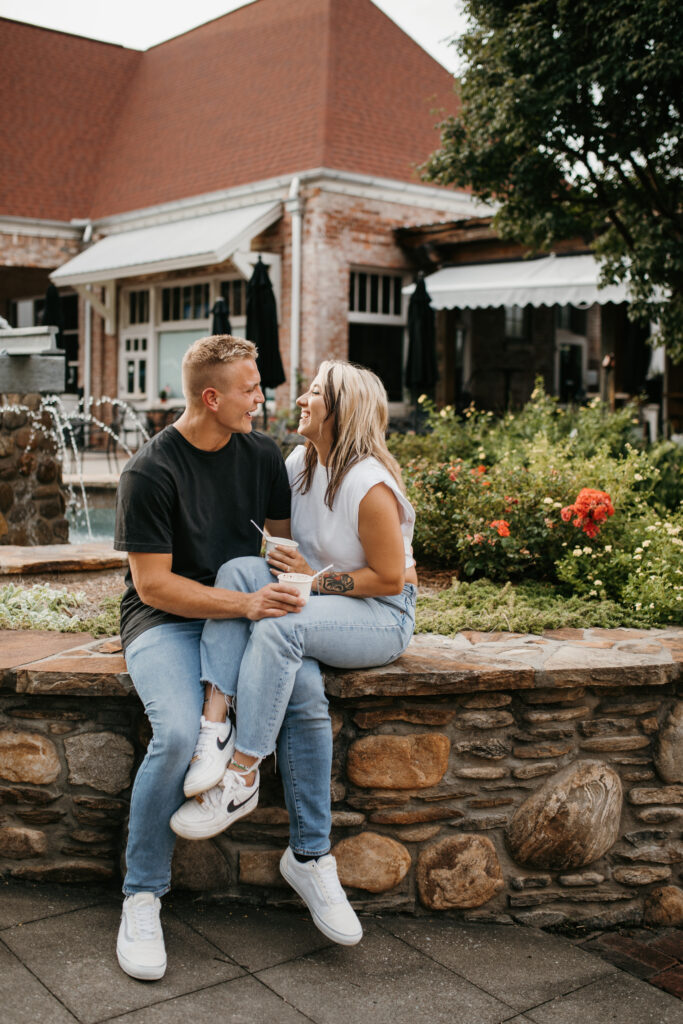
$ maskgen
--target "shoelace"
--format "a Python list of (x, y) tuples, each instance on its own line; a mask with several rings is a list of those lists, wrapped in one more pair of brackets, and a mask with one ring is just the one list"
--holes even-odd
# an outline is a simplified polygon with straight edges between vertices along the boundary
[[(214, 746), (219, 732), (217, 722), (213, 728), (214, 723), (207, 723), (201, 726), (194, 753), (193, 759), (201, 757), (208, 748)], [(228, 737), (231, 731), (228, 730)]]
[(246, 788), (246, 784), (237, 773), (226, 773), (222, 782), (211, 789), (201, 794), (196, 798), (201, 805), (208, 805), (209, 808), (217, 809), (221, 807), (225, 808), (229, 802), (236, 789), (240, 788), (242, 789)]
[(134, 903), (129, 905), (131, 922), (136, 938), (143, 941), (150, 940), (155, 940), (158, 936), (159, 924), (158, 911), (155, 903), (138, 904)]
[(320, 882), (328, 902), (332, 904), (346, 902), (346, 896), (337, 876), (336, 865), (336, 861), (332, 858), (321, 866), (319, 861), (315, 862)]

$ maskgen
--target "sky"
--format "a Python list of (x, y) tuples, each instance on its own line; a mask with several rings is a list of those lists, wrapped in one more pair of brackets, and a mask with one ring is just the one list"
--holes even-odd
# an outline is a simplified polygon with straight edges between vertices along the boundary
[[(110, 0), (109, 4), (98, 0), (0, 0), (0, 16), (140, 49), (145, 49), (245, 5), (245, 0), (168, 0), (161, 5), (157, 0)], [(447, 41), (464, 30), (466, 21), (461, 11), (461, 0), (372, 0), (394, 21), (436, 59), (454, 73), (457, 67), (457, 54)]]

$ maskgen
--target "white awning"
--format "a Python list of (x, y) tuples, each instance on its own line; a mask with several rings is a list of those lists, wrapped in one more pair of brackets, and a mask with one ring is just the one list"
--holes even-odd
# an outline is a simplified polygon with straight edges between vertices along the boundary
[[(544, 258), (496, 263), (446, 267), (425, 278), (425, 284), (434, 308), (475, 308), (509, 306), (573, 305), (578, 306), (628, 302), (627, 290), (623, 285), (598, 288), (599, 267), (594, 257), (589, 255), (558, 256), (552, 255)], [(413, 285), (403, 289), (404, 294), (411, 294), (414, 289)]]
[(56, 285), (90, 284), (145, 274), (209, 265), (223, 262), (240, 249), (248, 246), (251, 240), (276, 221), (282, 214), (282, 203), (278, 201), (255, 205), (204, 216), (113, 234), (99, 241), (54, 271), (50, 276)]

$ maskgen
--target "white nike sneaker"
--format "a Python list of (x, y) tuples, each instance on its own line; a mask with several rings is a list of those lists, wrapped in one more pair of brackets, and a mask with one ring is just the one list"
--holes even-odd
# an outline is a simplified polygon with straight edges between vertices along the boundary
[(298, 862), (289, 846), (280, 860), (280, 873), (305, 902), (318, 929), (329, 938), (342, 945), (356, 945), (362, 937), (362, 927), (358, 918), (348, 900), (338, 878), (335, 858), (331, 854), (306, 862)]
[(192, 759), (184, 780), (183, 788), (185, 796), (192, 797), (210, 789), (221, 781), (227, 766), (234, 753), (235, 747), (235, 730), (230, 719), (221, 723), (208, 721), (202, 715), (199, 734)]
[(185, 802), (173, 815), (170, 820), (170, 827), (178, 835), (184, 838), (194, 840), (212, 837), (222, 832), (235, 822), (253, 811), (258, 804), (259, 782), (259, 773), (257, 769), (253, 784), (247, 786), (241, 773), (228, 769), (218, 785)]
[(126, 897), (123, 904), (122, 914), (117, 943), (117, 957), (122, 970), (132, 977), (141, 980), (160, 980), (166, 971), (167, 961), (163, 935), (160, 920), (161, 901), (154, 894), (143, 892)]

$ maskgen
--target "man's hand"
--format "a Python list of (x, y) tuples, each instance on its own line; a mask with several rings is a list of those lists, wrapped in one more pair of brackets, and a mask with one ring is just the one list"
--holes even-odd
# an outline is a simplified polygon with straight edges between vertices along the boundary
[(271, 617), (280, 617), (291, 612), (299, 612), (305, 603), (298, 591), (294, 588), (285, 584), (268, 584), (256, 592), (246, 595), (246, 607), (245, 617), (253, 621)]

